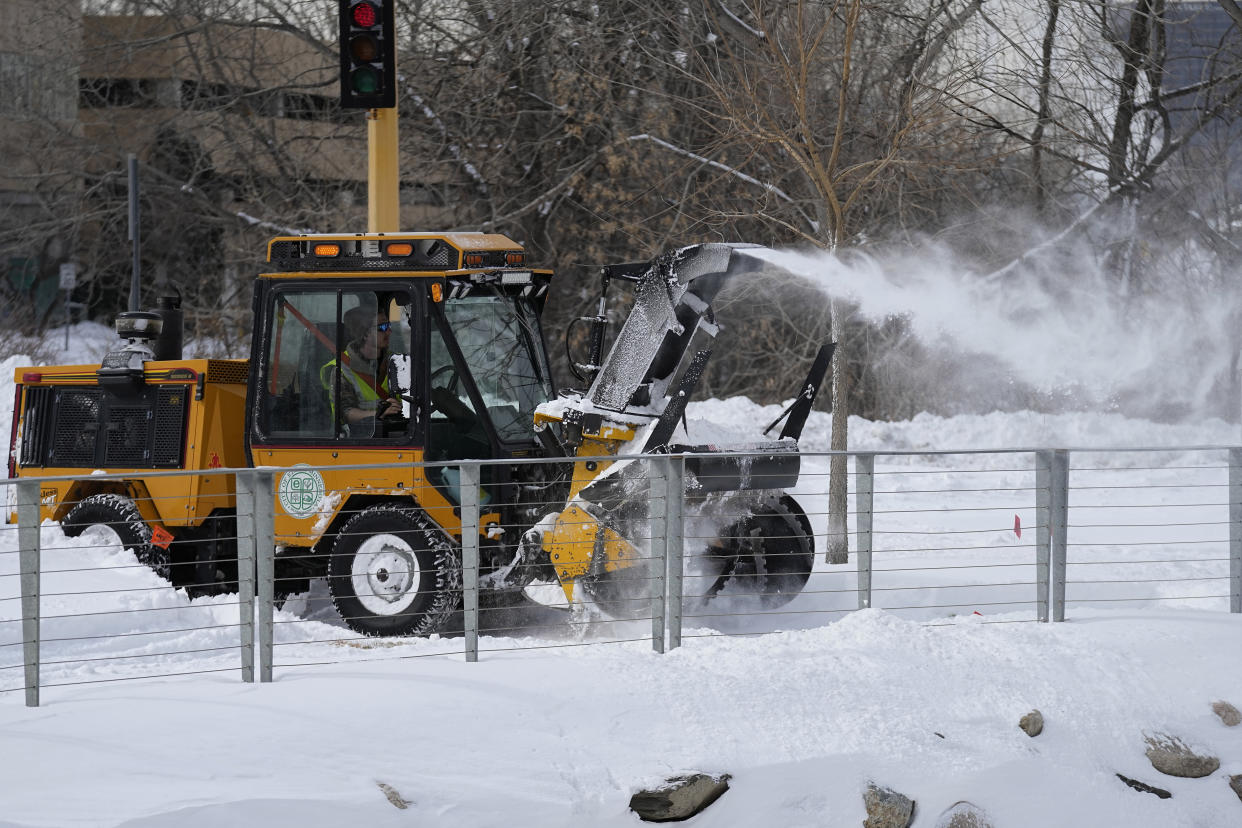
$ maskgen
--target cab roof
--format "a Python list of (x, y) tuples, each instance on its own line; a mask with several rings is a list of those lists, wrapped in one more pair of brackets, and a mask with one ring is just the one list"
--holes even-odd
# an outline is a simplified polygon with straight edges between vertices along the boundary
[(504, 235), (473, 232), (396, 232), (392, 233), (332, 233), (276, 237), (269, 242), (267, 260), (274, 272), (434, 271), (441, 272), (480, 268), (526, 267), (525, 253), (521, 245)]

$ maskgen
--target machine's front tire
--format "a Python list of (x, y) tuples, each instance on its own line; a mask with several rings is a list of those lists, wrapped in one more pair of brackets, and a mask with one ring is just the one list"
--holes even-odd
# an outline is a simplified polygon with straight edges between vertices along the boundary
[(429, 635), (441, 631), (459, 605), (461, 593), (461, 562), (456, 548), (440, 530), (416, 508), (397, 504), (383, 504), (364, 509), (344, 524), (335, 541), (328, 563), (328, 588), (337, 611), (350, 628), (365, 635)]
[(104, 543), (114, 543), (132, 551), (138, 560), (166, 579), (170, 579), (170, 562), (167, 550), (155, 546), (151, 543), (152, 529), (143, 518), (133, 501), (122, 495), (108, 493), (91, 495), (76, 503), (62, 520), (62, 530), (67, 537), (76, 538), (89, 529), (100, 532)]

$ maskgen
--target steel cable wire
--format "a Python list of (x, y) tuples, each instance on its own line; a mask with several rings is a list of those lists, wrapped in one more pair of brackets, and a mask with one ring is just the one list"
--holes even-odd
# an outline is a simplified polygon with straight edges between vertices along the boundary
[(83, 685), (90, 684), (151, 679), (156, 678), (170, 678), (182, 676), (197, 675), (224, 672), (233, 672), (239, 669), (236, 664), (228, 667), (164, 673), (146, 674), (108, 678), (95, 678), (87, 680), (70, 682), (40, 682), (39, 687), (44, 688)]
[(1154, 601), (1197, 600), (1230, 598), (1230, 594), (1212, 595), (1172, 596), (1146, 596), (1123, 598), (1074, 598), (1066, 597), (1066, 602), (1083, 603), (1126, 602), (1140, 601), (1149, 602)]
[[(235, 623), (231, 624), (221, 624), (190, 628), (180, 628), (168, 630), (161, 630), (115, 633), (100, 635), (53, 637), (46, 637), (40, 636), (39, 643), (66, 642), (71, 642), (129, 637), (162, 635), (225, 629), (239, 629), (248, 624), (244, 623)], [(23, 642), (4, 643), (0, 646), (20, 646)]]
[(1104, 565), (1132, 565), (1155, 564), (1174, 564), (1220, 562), (1226, 562), (1232, 560), (1229, 558), (1184, 558), (1180, 559), (1137, 559), (1110, 561), (1093, 561), (1067, 560), (1067, 566)]
[(1174, 577), (1150, 579), (1124, 579), (1090, 580), (1076, 580), (1072, 582), (1067, 582), (1066, 587), (1085, 585), (1112, 584), (1163, 583), (1198, 581), (1225, 581), (1232, 580), (1228, 574), (1223, 576), (1183, 577)]
[(234, 651), (238, 650), (238, 644), (226, 646), (183, 650), (165, 651), (150, 653), (130, 654), (103, 656), (82, 657), (70, 659), (54, 660), (40, 659), (40, 666), (68, 664), (79, 664), (106, 661), (135, 659), (140, 658), (152, 658), (176, 655), (185, 655), (209, 652)]

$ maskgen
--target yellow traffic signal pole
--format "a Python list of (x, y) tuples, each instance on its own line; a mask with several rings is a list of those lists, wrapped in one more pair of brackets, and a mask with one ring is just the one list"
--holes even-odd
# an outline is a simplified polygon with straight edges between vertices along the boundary
[(368, 110), (368, 232), (398, 232), (400, 228), (398, 133), (398, 110), (395, 102), (393, 107)]

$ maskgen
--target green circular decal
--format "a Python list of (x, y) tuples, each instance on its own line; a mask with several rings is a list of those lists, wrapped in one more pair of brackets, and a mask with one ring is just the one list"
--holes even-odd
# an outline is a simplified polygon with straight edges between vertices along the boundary
[(279, 501), (286, 513), (295, 518), (305, 518), (315, 514), (325, 493), (325, 485), (323, 477), (318, 471), (300, 464), (288, 471), (281, 477), (278, 488)]

